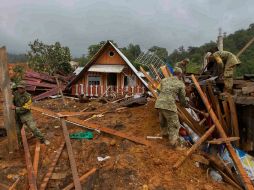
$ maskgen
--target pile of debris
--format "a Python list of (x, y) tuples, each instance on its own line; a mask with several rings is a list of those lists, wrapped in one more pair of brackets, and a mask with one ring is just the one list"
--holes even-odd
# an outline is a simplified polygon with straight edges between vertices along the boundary
[(71, 79), (72, 75), (68, 76), (57, 75), (53, 76), (47, 75), (49, 74), (35, 72), (33, 71), (26, 71), (23, 78), (26, 84), (26, 90), (33, 95), (33, 100), (36, 101), (58, 94), (60, 88), (63, 92), (64, 91), (66, 87), (69, 80)]
[[(241, 150), (234, 147), (239, 147), (239, 132), (237, 112), (235, 103), (232, 95), (219, 94), (217, 97), (214, 93), (215, 88), (214, 88), (209, 80), (204, 83), (203, 82), (201, 87), (193, 74), (191, 78), (194, 83), (195, 88), (190, 97), (192, 107), (189, 111), (178, 104), (177, 106), (178, 110), (178, 115), (181, 122), (190, 136), (197, 136), (196, 140), (192, 139), (194, 142), (191, 148), (187, 151), (185, 156), (179, 159), (174, 166), (175, 169), (179, 168), (186, 159), (188, 157), (200, 148), (201, 144), (207, 144), (208, 147), (213, 144), (220, 145), (215, 152), (216, 155), (204, 153), (201, 153), (214, 168), (220, 173), (224, 180), (228, 182), (239, 190), (243, 186), (248, 189), (253, 189), (250, 178), (254, 177), (251, 172), (253, 169), (250, 164), (245, 164), (247, 158), (247, 162), (252, 162), (248, 155)], [(158, 75), (154, 79), (141, 68), (149, 84), (149, 90), (153, 93), (154, 97), (158, 98), (157, 86), (158, 88), (160, 76)], [(164, 72), (162, 71), (165, 77), (170, 77), (170, 72), (168, 71)], [(211, 147), (205, 150), (210, 151)], [(224, 147), (222, 153), (220, 149)], [(193, 111), (196, 112), (193, 116)], [(240, 157), (239, 155), (245, 155)], [(238, 171), (237, 173), (232, 171)], [(203, 101), (203, 104), (200, 102)], [(215, 138), (215, 140), (211, 139)]]

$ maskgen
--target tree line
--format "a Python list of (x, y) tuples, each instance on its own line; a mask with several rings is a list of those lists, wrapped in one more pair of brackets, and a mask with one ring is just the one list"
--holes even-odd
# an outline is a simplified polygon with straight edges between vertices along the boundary
[[(89, 61), (107, 41), (102, 41), (96, 44), (93, 44), (88, 47), (87, 53), (78, 58), (72, 58), (69, 48), (63, 46), (58, 42), (48, 45), (38, 40), (34, 40), (36, 41), (29, 43), (30, 50), (27, 52), (26, 56), (21, 56), (23, 62), (25, 58), (29, 63), (30, 67), (37, 71), (47, 72), (51, 74), (58, 72), (66, 74), (71, 72), (72, 70), (69, 62), (72, 60), (79, 62), (79, 65), (82, 66), (86, 65)], [(200, 71), (203, 62), (203, 58), (207, 51), (213, 47), (216, 46), (216, 42), (211, 41), (198, 47), (190, 46), (186, 48), (183, 46), (181, 46), (169, 54), (167, 49), (163, 47), (157, 46), (153, 46), (148, 50), (154, 53), (164, 61), (172, 66), (177, 62), (185, 58), (190, 58), (190, 63), (187, 67), (187, 72), (196, 73)], [(251, 24), (247, 29), (243, 29), (239, 30), (234, 33), (224, 37), (224, 50), (237, 54), (254, 35), (254, 24)], [(237, 77), (246, 73), (254, 73), (254, 43), (241, 55), (240, 59), (242, 63), (236, 70)], [(130, 43), (127, 47), (119, 48), (125, 55), (134, 65), (134, 66), (138, 67), (138, 63), (135, 63), (136, 58), (140, 55), (141, 51), (140, 45)], [(9, 60), (16, 60), (20, 55), (9, 54)], [(111, 40), (111, 42), (115, 44), (118, 48), (118, 44)]]

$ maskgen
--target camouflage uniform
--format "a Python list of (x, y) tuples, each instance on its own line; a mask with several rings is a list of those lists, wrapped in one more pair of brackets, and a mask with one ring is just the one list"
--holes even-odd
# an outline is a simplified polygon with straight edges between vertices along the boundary
[[(218, 65), (219, 73), (220, 74), (222, 74), (223, 71), (224, 78), (224, 80), (225, 90), (229, 92), (232, 91), (233, 83), (233, 75), (234, 69), (237, 65), (241, 63), (239, 59), (232, 53), (227, 51), (218, 51), (214, 53), (213, 52), (213, 57)], [(224, 69), (224, 73), (223, 70), (223, 68)]]
[(36, 126), (36, 123), (34, 122), (32, 114), (30, 108), (32, 103), (31, 96), (29, 93), (25, 92), (22, 94), (20, 94), (20, 93), (16, 91), (12, 94), (14, 95), (13, 100), (14, 106), (16, 106), (15, 111), (15, 116), (16, 122), (17, 132), (19, 143), (21, 143), (21, 129), (24, 124), (33, 132), (34, 136), (35, 136), (41, 140), (41, 142), (44, 142), (45, 138), (44, 137), (40, 131)]
[(183, 73), (185, 74), (186, 72), (186, 64), (182, 63), (184, 62), (182, 61), (175, 63), (175, 67), (181, 68)]
[(160, 93), (158, 98), (155, 104), (155, 108), (159, 108), (159, 114), (162, 133), (162, 135), (164, 135), (168, 134), (169, 136), (170, 144), (175, 145), (179, 139), (179, 131), (180, 125), (177, 113), (176, 99), (179, 98), (179, 100), (182, 106), (186, 106), (185, 93), (185, 87), (184, 83), (175, 77), (168, 77), (170, 78), (165, 78), (161, 80), (160, 87)]

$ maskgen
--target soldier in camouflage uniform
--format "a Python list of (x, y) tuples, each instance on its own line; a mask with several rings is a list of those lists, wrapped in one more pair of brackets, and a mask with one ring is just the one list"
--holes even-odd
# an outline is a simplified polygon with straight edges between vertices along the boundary
[(187, 104), (185, 97), (186, 92), (185, 91), (185, 86), (183, 82), (181, 80), (182, 75), (182, 71), (181, 69), (176, 67), (174, 70), (174, 76), (167, 78), (162, 79), (160, 85), (160, 93), (158, 98), (155, 104), (155, 109), (156, 107), (159, 111), (159, 115), (162, 134), (164, 136), (168, 135), (169, 137), (170, 144), (174, 147), (180, 145), (179, 132), (180, 125), (178, 116), (177, 112), (176, 99), (178, 98), (182, 106), (186, 106)]
[(233, 76), (234, 68), (241, 63), (239, 59), (232, 53), (227, 51), (216, 51), (209, 57), (209, 61), (215, 61), (217, 64), (218, 68), (219, 76), (224, 78), (224, 91), (230, 93), (232, 92), (233, 84)]
[(31, 107), (32, 101), (31, 96), (30, 94), (26, 92), (24, 82), (21, 81), (20, 84), (19, 84), (16, 86), (17, 90), (13, 92), (14, 97), (13, 98), (13, 104), (12, 109), (16, 110), (15, 111), (15, 115), (17, 131), (18, 139), (18, 140), (21, 145), (21, 129), (23, 125), (25, 125), (32, 131), (33, 135), (37, 137), (41, 142), (42, 143), (49, 144), (49, 141), (45, 140), (44, 136), (36, 126), (36, 124), (33, 119), (33, 117), (31, 111)]
[(186, 69), (187, 65), (190, 61), (190, 59), (186, 58), (185, 59), (181, 61), (176, 63), (175, 66), (175, 68), (179, 68), (182, 69), (183, 74), (186, 74)]

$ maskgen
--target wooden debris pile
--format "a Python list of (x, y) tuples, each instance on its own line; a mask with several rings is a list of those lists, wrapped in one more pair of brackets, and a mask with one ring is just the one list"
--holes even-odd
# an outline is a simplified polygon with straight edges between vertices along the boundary
[(66, 87), (69, 80), (70, 80), (70, 76), (64, 76), (60, 75), (52, 76), (49, 75), (44, 73), (40, 73), (32, 71), (26, 71), (23, 78), (26, 84), (26, 90), (33, 95), (33, 100), (35, 101), (39, 100), (58, 94), (59, 90), (60, 87), (62, 91), (64, 91)]
[[(219, 155), (211, 155), (203, 153), (203, 155), (216, 170), (220, 172), (224, 180), (231, 184), (238, 189), (243, 189), (243, 187), (247, 189), (254, 189), (253, 185), (232, 145), (232, 141), (235, 141), (234, 145), (239, 147), (239, 130), (235, 103), (231, 95), (223, 96), (215, 96), (213, 90), (212, 84), (208, 82), (201, 87), (193, 74), (191, 77), (196, 89), (196, 94), (192, 93), (197, 104), (194, 103), (193, 111), (200, 116), (199, 121), (195, 120), (189, 112), (183, 107), (177, 104), (179, 120), (185, 124), (195, 132), (200, 137), (186, 153), (184, 157), (180, 158), (174, 165), (175, 169), (179, 168), (183, 162), (195, 152), (200, 149), (200, 147), (203, 143), (218, 144), (225, 144), (230, 156), (234, 163), (237, 173), (232, 170), (220, 157)], [(161, 79), (158, 74), (155, 79), (147, 74), (141, 66), (141, 70), (145, 76), (148, 82), (148, 88), (156, 99), (158, 96), (157, 88)], [(169, 77), (171, 75), (166, 67), (161, 67), (161, 71), (165, 77)], [(204, 107), (202, 111), (199, 111), (200, 107)], [(202, 100), (204, 104), (200, 105), (201, 101), (196, 100)], [(213, 137), (217, 138), (211, 141)]]

